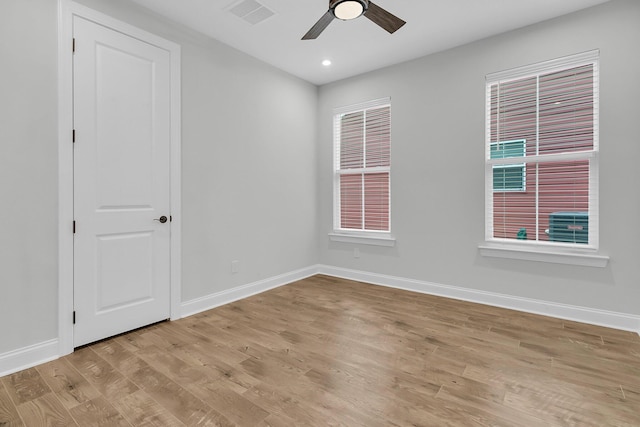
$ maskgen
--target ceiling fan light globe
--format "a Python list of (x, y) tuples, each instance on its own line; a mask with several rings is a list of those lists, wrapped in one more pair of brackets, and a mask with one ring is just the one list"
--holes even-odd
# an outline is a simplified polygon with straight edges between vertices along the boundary
[(333, 12), (335, 17), (341, 20), (349, 20), (354, 19), (362, 15), (364, 11), (364, 5), (361, 1), (353, 0), (346, 0), (334, 5)]

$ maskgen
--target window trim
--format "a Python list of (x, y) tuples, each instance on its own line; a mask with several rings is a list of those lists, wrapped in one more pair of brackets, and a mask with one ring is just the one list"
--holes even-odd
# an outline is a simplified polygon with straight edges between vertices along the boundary
[(391, 233), (385, 232), (368, 231), (366, 232), (342, 230), (331, 232), (329, 234), (330, 240), (336, 242), (362, 244), (377, 246), (394, 247), (396, 239)]
[(481, 255), (487, 257), (502, 258), (550, 263), (592, 267), (603, 268), (607, 266), (609, 260), (609, 256), (598, 253), (596, 249), (580, 249), (568, 248), (555, 245), (551, 248), (546, 245), (541, 245), (537, 243), (531, 243), (527, 245), (504, 242), (493, 241), (482, 244), (478, 246)]
[[(391, 166), (379, 166), (375, 167), (340, 170), (340, 158), (339, 145), (340, 139), (340, 127), (338, 122), (343, 115), (378, 108), (391, 107), (390, 97), (386, 97), (341, 107), (334, 108), (332, 121), (333, 127), (333, 141), (332, 145), (333, 153), (333, 220), (332, 231), (328, 234), (331, 241), (382, 246), (395, 246), (395, 238), (391, 232)], [(389, 230), (382, 231), (376, 230), (360, 230), (340, 228), (340, 175), (365, 174), (368, 173), (389, 173)]]
[[(485, 241), (477, 246), (482, 256), (596, 267), (605, 267), (609, 260), (609, 256), (599, 253), (599, 196), (598, 191), (599, 179), (599, 49), (590, 51), (486, 75), (485, 91), (485, 104), (486, 110), (485, 127)], [(509, 159), (491, 159), (490, 144), (491, 85), (500, 82), (525, 78), (559, 71), (592, 63), (594, 67), (594, 137), (592, 150), (554, 154), (527, 156), (527, 163), (537, 163), (541, 161), (551, 161), (589, 159), (589, 173), (592, 178), (589, 182), (589, 243), (580, 245), (555, 242), (493, 238), (493, 165), (509, 164)]]

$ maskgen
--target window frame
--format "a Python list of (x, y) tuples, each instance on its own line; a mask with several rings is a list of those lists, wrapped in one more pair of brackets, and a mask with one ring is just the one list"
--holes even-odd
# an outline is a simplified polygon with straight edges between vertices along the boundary
[[(485, 114), (485, 240), (479, 247), (481, 255), (485, 256), (539, 261), (555, 263), (601, 267), (606, 266), (609, 257), (599, 253), (599, 214), (598, 210), (599, 132), (599, 49), (582, 53), (486, 75)], [(585, 244), (554, 242), (538, 240), (522, 240), (494, 237), (494, 215), (493, 196), (495, 191), (493, 184), (493, 171), (495, 166), (510, 165), (511, 158), (491, 159), (491, 89), (494, 84), (544, 75), (589, 64), (593, 65), (594, 79), (593, 95), (594, 99), (593, 148), (587, 151), (541, 154), (526, 157), (524, 172), (529, 164), (540, 164), (547, 162), (589, 160), (589, 242)], [(526, 174), (524, 184), (526, 189)]]
[[(380, 246), (395, 246), (395, 238), (391, 232), (391, 163), (387, 166), (378, 166), (368, 167), (364, 164), (362, 168), (352, 169), (341, 169), (340, 165), (341, 129), (341, 120), (344, 115), (387, 107), (391, 107), (390, 97), (386, 97), (334, 109), (332, 118), (333, 128), (333, 222), (332, 230), (329, 234), (330, 240), (339, 242), (348, 243), (366, 244)], [(376, 173), (387, 173), (389, 178), (388, 201), (388, 230), (380, 230), (364, 229), (364, 199), (362, 204), (363, 225), (362, 229), (341, 228), (341, 196), (340, 179), (341, 175), (356, 174), (374, 174)], [(391, 133), (391, 125), (389, 121), (389, 133)]]

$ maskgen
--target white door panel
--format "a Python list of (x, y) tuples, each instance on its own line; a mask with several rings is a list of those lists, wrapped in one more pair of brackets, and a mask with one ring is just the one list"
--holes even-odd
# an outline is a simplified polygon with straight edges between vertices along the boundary
[[(130, 305), (142, 304), (148, 302), (154, 298), (153, 289), (154, 276), (153, 271), (153, 261), (152, 256), (141, 258), (140, 254), (152, 255), (153, 251), (153, 232), (148, 232), (96, 236), (97, 242), (97, 258), (99, 262), (96, 276), (98, 280), (96, 288), (99, 292), (96, 296), (96, 311), (98, 315)], [(126, 276), (122, 274), (123, 270), (127, 272)]]
[(76, 313), (74, 332), (75, 347), (170, 317), (170, 221), (164, 223), (154, 220), (163, 216), (170, 217), (170, 52), (138, 39), (78, 17), (74, 17), (74, 37), (77, 43), (74, 58), (74, 127), (77, 135), (74, 150), (74, 218), (76, 222), (74, 241), (74, 309)]

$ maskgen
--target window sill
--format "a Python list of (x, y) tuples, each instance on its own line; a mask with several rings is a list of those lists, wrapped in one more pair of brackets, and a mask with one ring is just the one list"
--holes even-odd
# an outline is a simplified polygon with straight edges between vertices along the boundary
[(335, 232), (331, 232), (329, 235), (329, 239), (334, 242), (351, 243), (380, 246), (391, 247), (395, 246), (395, 237), (388, 234), (370, 234), (366, 233), (350, 234)]
[(479, 246), (481, 256), (534, 261), (561, 264), (594, 267), (602, 268), (606, 267), (609, 260), (608, 256), (598, 254), (594, 251), (586, 250), (578, 250), (570, 248), (544, 247), (527, 247), (520, 245), (499, 244), (492, 242), (487, 242)]

